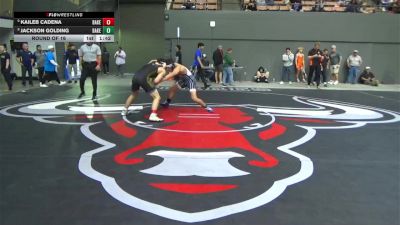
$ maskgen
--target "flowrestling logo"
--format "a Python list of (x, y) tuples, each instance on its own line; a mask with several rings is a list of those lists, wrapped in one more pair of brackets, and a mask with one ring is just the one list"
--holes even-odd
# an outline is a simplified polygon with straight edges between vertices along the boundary
[(400, 117), (398, 113), (387, 110), (341, 102), (294, 96), (289, 101), (296, 107), (282, 107), (248, 104), (209, 104), (215, 108), (215, 113), (208, 113), (197, 106), (190, 104), (176, 104), (159, 111), (159, 116), (165, 119), (162, 123), (153, 123), (147, 122), (150, 104), (141, 104), (130, 107), (133, 113), (125, 117), (119, 115), (123, 105), (95, 105), (84, 99), (59, 99), (25, 103), (4, 107), (1, 111), (3, 115), (18, 118), (32, 118), (38, 122), (62, 125), (78, 125), (82, 134), (100, 146), (94, 149), (88, 149), (81, 155), (78, 165), (80, 171), (88, 177), (101, 183), (98, 190), (103, 189), (117, 200), (129, 206), (166, 218), (188, 223), (206, 221), (246, 211), (265, 205), (280, 196), (289, 187), (297, 183), (304, 181), (312, 175), (314, 168), (312, 159), (295, 149), (309, 141), (323, 130), (338, 130), (358, 128), (371, 124), (399, 122)]

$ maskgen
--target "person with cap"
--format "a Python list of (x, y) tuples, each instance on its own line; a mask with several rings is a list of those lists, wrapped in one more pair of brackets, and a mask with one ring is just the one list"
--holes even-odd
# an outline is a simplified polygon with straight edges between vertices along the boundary
[(36, 47), (36, 51), (34, 52), (34, 56), (35, 66), (38, 70), (38, 78), (40, 83), (40, 87), (47, 87), (44, 80), (43, 81), (44, 69), (44, 65), (46, 58), (45, 52), (42, 49), (41, 45), (37, 45)]
[(124, 108), (121, 113), (122, 116), (125, 116), (129, 114), (129, 107), (134, 101), (137, 97), (139, 93), (139, 89), (141, 88), (153, 98), (150, 117), (149, 115), (149, 120), (153, 122), (160, 122), (164, 119), (159, 118), (157, 114), (157, 110), (161, 99), (160, 95), (156, 87), (156, 85), (160, 83), (166, 74), (166, 64), (165, 60), (159, 59), (157, 60), (153, 60), (148, 63), (138, 70), (134, 75), (132, 79), (131, 89), (132, 91), (128, 97), (125, 104)]
[(169, 72), (163, 79), (163, 81), (175, 79), (176, 83), (169, 88), (167, 100), (160, 104), (164, 107), (168, 107), (174, 97), (179, 89), (189, 89), (190, 94), (193, 101), (199, 105), (204, 108), (209, 112), (213, 112), (213, 109), (206, 104), (202, 99), (198, 97), (197, 93), (196, 84), (196, 80), (194, 76), (189, 69), (182, 65), (177, 63), (171, 63), (167, 62), (167, 71)]
[(48, 50), (46, 54), (44, 67), (44, 71), (43, 84), (46, 79), (49, 81), (52, 80), (56, 80), (57, 82), (60, 86), (65, 84), (65, 82), (63, 81), (61, 82), (58, 77), (57, 70), (57, 69), (59, 66), (56, 61), (54, 55), (54, 47), (53, 45), (49, 45), (48, 48)]
[(10, 58), (10, 54), (6, 51), (5, 46), (6, 45), (1, 44), (0, 47), (0, 70), (4, 77), (6, 82), (7, 82), (9, 92), (10, 91), (12, 91), (12, 80), (10, 72), (11, 70)]
[(88, 42), (83, 45), (79, 49), (78, 53), (80, 60), (81, 71), (80, 86), (81, 92), (78, 98), (82, 98), (85, 94), (84, 86), (86, 78), (90, 76), (92, 81), (93, 91), (92, 100), (97, 100), (97, 77), (98, 73), (101, 69), (101, 55), (102, 55), (100, 47), (92, 42)]
[(358, 80), (359, 83), (362, 84), (374, 86), (378, 86), (380, 81), (375, 79), (375, 75), (371, 72), (371, 67), (367, 66), (366, 66), (364, 70), (360, 75), (360, 76)]
[(339, 72), (342, 59), (342, 55), (337, 52), (337, 48), (336, 45), (332, 45), (331, 47), (331, 51), (329, 55), (330, 63), (331, 81), (330, 79), (329, 84), (337, 85), (339, 82)]
[(355, 84), (356, 78), (359, 72), (363, 61), (360, 55), (358, 55), (358, 50), (353, 50), (353, 52), (347, 59), (347, 65), (349, 69), (349, 75), (348, 73), (347, 83), (350, 83)]
[(23, 43), (22, 46), (22, 50), (20, 51), (18, 51), (16, 58), (17, 58), (17, 62), (21, 65), (22, 79), (22, 85), (25, 86), (26, 86), (26, 74), (28, 71), (29, 79), (29, 85), (32, 86), (33, 86), (32, 75), (32, 70), (34, 63), (34, 56), (32, 52), (30, 50), (29, 52), (29, 47), (28, 43)]
[(223, 63), (223, 50), (222, 45), (219, 45), (217, 49), (213, 52), (213, 59), (215, 71), (215, 78), (216, 84), (222, 84)]

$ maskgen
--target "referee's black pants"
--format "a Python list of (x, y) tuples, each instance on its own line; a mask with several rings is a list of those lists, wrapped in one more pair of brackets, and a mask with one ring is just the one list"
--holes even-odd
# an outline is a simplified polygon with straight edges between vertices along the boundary
[(80, 81), (80, 85), (81, 93), (85, 93), (84, 87), (86, 78), (89, 77), (91, 77), (93, 89), (93, 96), (96, 96), (97, 94), (97, 77), (98, 71), (94, 68), (96, 68), (97, 64), (96, 62), (83, 62), (82, 64), (82, 68)]
[(310, 85), (313, 79), (313, 76), (315, 72), (315, 74), (314, 80), (317, 84), (318, 87), (320, 83), (321, 67), (322, 66), (318, 65), (316, 66), (310, 66), (309, 69), (309, 73), (307, 79), (308, 86), (309, 85)]

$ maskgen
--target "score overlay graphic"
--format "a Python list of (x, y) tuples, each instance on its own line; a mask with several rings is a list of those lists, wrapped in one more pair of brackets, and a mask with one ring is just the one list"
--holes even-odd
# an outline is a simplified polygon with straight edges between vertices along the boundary
[(40, 41), (65, 42), (114, 42), (114, 24), (115, 26), (114, 12), (14, 12), (14, 40), (17, 42)]

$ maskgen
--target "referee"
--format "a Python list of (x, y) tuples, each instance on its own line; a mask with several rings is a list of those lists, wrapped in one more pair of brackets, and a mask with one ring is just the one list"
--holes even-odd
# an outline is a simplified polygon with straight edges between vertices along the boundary
[(85, 44), (81, 46), (78, 52), (81, 65), (81, 71), (80, 86), (81, 92), (78, 97), (79, 98), (84, 97), (85, 93), (84, 87), (86, 78), (89, 76), (91, 77), (93, 89), (93, 93), (92, 100), (96, 100), (97, 98), (97, 76), (98, 72), (102, 69), (100, 68), (101, 62), (101, 51), (100, 47), (92, 42), (86, 42)]

